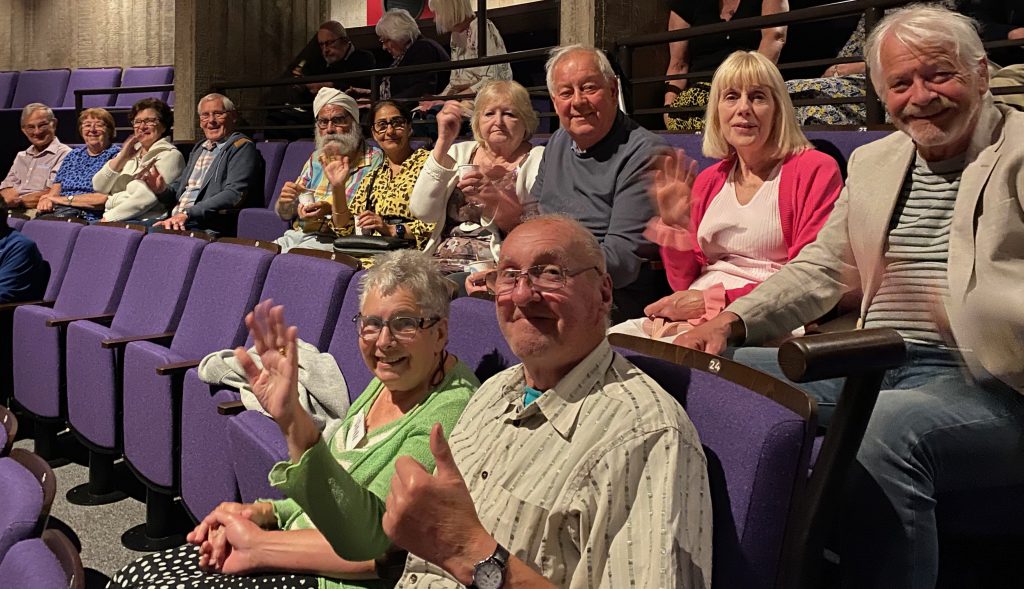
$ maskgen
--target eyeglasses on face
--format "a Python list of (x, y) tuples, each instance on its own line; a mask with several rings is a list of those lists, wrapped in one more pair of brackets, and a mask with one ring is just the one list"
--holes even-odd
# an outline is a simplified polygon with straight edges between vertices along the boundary
[(131, 125), (134, 127), (149, 127), (157, 125), (161, 121), (157, 118), (138, 118), (131, 121)]
[(372, 128), (379, 133), (384, 133), (387, 129), (390, 126), (397, 130), (405, 129), (409, 121), (405, 117), (397, 116), (390, 119), (383, 119), (374, 122)]
[(37, 124), (26, 124), (22, 126), (22, 129), (28, 132), (33, 132), (49, 128), (52, 124), (52, 121), (47, 121)]
[(210, 112), (204, 112), (199, 114), (199, 119), (202, 121), (207, 121), (215, 119), (219, 121), (223, 121), (228, 113), (225, 111), (212, 111)]
[(340, 115), (329, 118), (316, 118), (316, 126), (321, 129), (326, 129), (330, 126), (342, 128), (348, 128), (351, 124), (351, 118), (347, 115)]
[(318, 41), (318, 44), (321, 49), (324, 49), (329, 47), (342, 40), (341, 36), (336, 38), (325, 41)]
[(404, 343), (413, 340), (421, 329), (429, 329), (440, 321), (440, 317), (431, 317), (395, 316), (386, 320), (377, 316), (365, 316), (358, 313), (353, 319), (356, 325), (358, 334), (364, 341), (376, 341), (386, 326), (389, 330), (393, 338)]
[(538, 292), (553, 292), (561, 289), (566, 285), (567, 279), (590, 270), (601, 271), (596, 265), (573, 270), (551, 264), (533, 266), (522, 270), (504, 269), (489, 273), (486, 277), (487, 288), (496, 295), (506, 294), (514, 290), (518, 283), (520, 278), (525, 278), (529, 287)]

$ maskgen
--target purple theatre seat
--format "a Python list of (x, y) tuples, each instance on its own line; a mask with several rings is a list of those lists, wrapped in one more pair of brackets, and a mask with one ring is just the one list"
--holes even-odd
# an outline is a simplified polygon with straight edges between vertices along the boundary
[[(508, 346), (498, 326), (493, 302), (467, 298), (460, 298), (453, 301), (450, 309), (448, 350), (469, 366), (482, 381), (519, 361)], [(267, 473), (276, 462), (287, 458), (287, 447), (275, 423), (264, 415), (250, 410), (230, 419), (228, 426), (231, 454), (242, 500), (251, 501), (258, 498), (280, 497), (280, 493), (270, 487), (267, 481)], [(329, 349), (338, 361), (353, 399), (365, 389), (372, 377), (359, 352), (356, 332), (352, 320), (358, 311), (358, 281), (363, 277), (361, 272), (352, 282), (347, 292)]]
[[(724, 359), (649, 340), (616, 335), (610, 338), (613, 345), (644, 350), (618, 349), (628, 359), (653, 378), (684, 406), (699, 435), (707, 457), (714, 523), (712, 576), (716, 588), (730, 589), (774, 588), (781, 563), (785, 533), (791, 509), (802, 493), (816, 421), (816, 406), (806, 394), (769, 376)], [(773, 399), (793, 399), (783, 405)], [(790, 408), (800, 408), (802, 415)]]
[(52, 107), (61, 105), (68, 83), (71, 71), (67, 69), (52, 69), (50, 70), (27, 70), (20, 73), (14, 95), (11, 101), (10, 108), (19, 109), (31, 103), (39, 102)]
[(182, 316), (169, 347), (148, 341), (131, 342), (126, 346), (123, 376), (123, 417), (124, 453), (129, 465), (147, 487), (147, 522), (124, 533), (121, 540), (127, 547), (138, 550), (160, 549), (179, 544), (182, 539), (176, 532), (173, 515), (177, 507), (173, 500), (179, 490), (181, 388), (185, 371), (197, 365), (199, 360), (210, 352), (243, 345), (248, 332), (242, 320), (257, 301), (274, 252), (264, 248), (234, 243), (215, 242), (204, 248)]
[[(125, 87), (171, 84), (174, 78), (174, 66), (154, 66), (152, 67), (130, 67), (124, 70), (120, 86)], [(150, 97), (158, 98), (166, 102), (169, 94), (169, 90), (119, 93), (114, 103), (115, 107), (129, 108), (140, 99)]]
[(19, 72), (13, 71), (0, 72), (0, 109), (4, 109), (9, 108), (16, 88)]
[(265, 164), (265, 173), (264, 200), (263, 204), (265, 208), (277, 194), (277, 181), (285, 151), (288, 145), (286, 141), (261, 141), (256, 144), (257, 148), (263, 157)]
[[(110, 88), (120, 86), (121, 70), (120, 66), (110, 68), (80, 68), (71, 72), (68, 84), (62, 101), (59, 106), (70, 108), (75, 108), (75, 98), (74, 91), (80, 89)], [(114, 101), (113, 94), (92, 94), (83, 96), (83, 108), (100, 107), (110, 107)]]
[(8, 225), (11, 229), (16, 230), (21, 230), (22, 226), (29, 220), (21, 217), (8, 217)]
[(58, 530), (48, 529), (43, 532), (42, 538), (32, 538), (21, 541), (14, 545), (0, 561), (0, 577), (5, 587), (12, 587), (39, 589), (85, 589), (85, 573), (78, 551), (69, 539)]
[(77, 321), (67, 327), (67, 394), (68, 420), (72, 430), (90, 451), (88, 482), (69, 491), (68, 500), (75, 504), (92, 505), (110, 502), (124, 497), (113, 484), (113, 463), (122, 450), (121, 414), (122, 406), (121, 374), (126, 343), (118, 346), (102, 345), (105, 341), (170, 332), (177, 327), (202, 251), (208, 242), (180, 235), (153, 232), (143, 239), (138, 249), (119, 305), (109, 326), (92, 321)]
[[(201, 519), (222, 501), (238, 501), (234, 471), (227, 451), (211, 452), (214, 448), (226, 450), (228, 442), (225, 428), (228, 417), (218, 414), (218, 405), (223, 402), (240, 400), (240, 396), (236, 390), (205, 383), (199, 379), (198, 369), (190, 369), (185, 376), (182, 400), (181, 494), (186, 508), (195, 520)], [(274, 303), (284, 305), (288, 321), (297, 326), (300, 338), (321, 350), (326, 349), (336, 323), (342, 299), (354, 272), (351, 267), (331, 260), (290, 253), (276, 256), (271, 265), (258, 300), (273, 299)], [(251, 336), (244, 344), (247, 348), (252, 345)]]
[[(0, 498), (4, 498), (0, 506), (0, 560), (15, 543), (24, 539), (39, 536), (45, 527), (56, 490), (56, 483), (51, 469), (41, 457), (23, 449), (14, 449), (9, 457), (0, 458)], [(0, 582), (4, 582), (4, 578), (0, 576)]]
[(77, 318), (110, 318), (117, 307), (137, 249), (144, 234), (140, 231), (106, 226), (87, 226), (79, 232), (64, 280), (53, 307), (34, 305), (21, 306), (14, 312), (13, 335), (15, 343), (13, 358), (14, 394), (20, 405), (36, 417), (36, 452), (48, 459), (54, 458), (56, 436), (66, 415), (66, 378), (64, 362), (67, 324)]
[(283, 235), (289, 224), (280, 218), (274, 210), (275, 205), (282, 186), (288, 181), (295, 181), (301, 172), (303, 166), (315, 149), (315, 144), (311, 139), (291, 142), (286, 149), (281, 164), (279, 172), (272, 189), (265, 194), (265, 200), (269, 203), (265, 209), (253, 208), (241, 211), (238, 224), (238, 235), (245, 238), (271, 241)]

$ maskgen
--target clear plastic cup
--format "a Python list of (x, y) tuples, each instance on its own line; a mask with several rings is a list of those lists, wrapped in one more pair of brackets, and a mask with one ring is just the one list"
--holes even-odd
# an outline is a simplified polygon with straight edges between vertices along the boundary
[(457, 166), (457, 172), (459, 179), (462, 179), (467, 172), (479, 172), (481, 166), (474, 164), (462, 164)]
[(315, 196), (315, 190), (306, 189), (301, 192), (298, 196), (298, 201), (299, 205), (306, 206), (314, 203), (316, 199)]

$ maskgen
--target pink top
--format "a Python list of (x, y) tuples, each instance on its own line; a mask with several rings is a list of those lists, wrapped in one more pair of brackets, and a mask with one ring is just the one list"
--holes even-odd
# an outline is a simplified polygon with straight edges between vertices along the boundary
[[(808, 149), (786, 158), (783, 162), (779, 180), (778, 201), (779, 219), (787, 252), (786, 261), (793, 259), (805, 245), (812, 242), (827, 219), (843, 185), (838, 166), (832, 157), (813, 149)], [(646, 233), (648, 238), (661, 245), (661, 256), (666, 268), (668, 280), (674, 291), (687, 290), (708, 265), (708, 260), (697, 241), (698, 230), (711, 203), (721, 192), (734, 165), (734, 159), (730, 158), (719, 162), (700, 173), (696, 179), (692, 192), (690, 229), (686, 230), (668, 226), (656, 217)], [(725, 290), (725, 303), (727, 304), (751, 291), (760, 282), (753, 282), (744, 286)]]

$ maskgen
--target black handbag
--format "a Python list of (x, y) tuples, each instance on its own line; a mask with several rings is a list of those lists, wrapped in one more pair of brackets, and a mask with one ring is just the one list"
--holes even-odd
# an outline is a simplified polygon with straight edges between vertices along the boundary
[(339, 237), (333, 241), (333, 245), (336, 252), (358, 257), (364, 257), (373, 256), (387, 251), (415, 247), (415, 241), (396, 237), (376, 235), (350, 235)]

